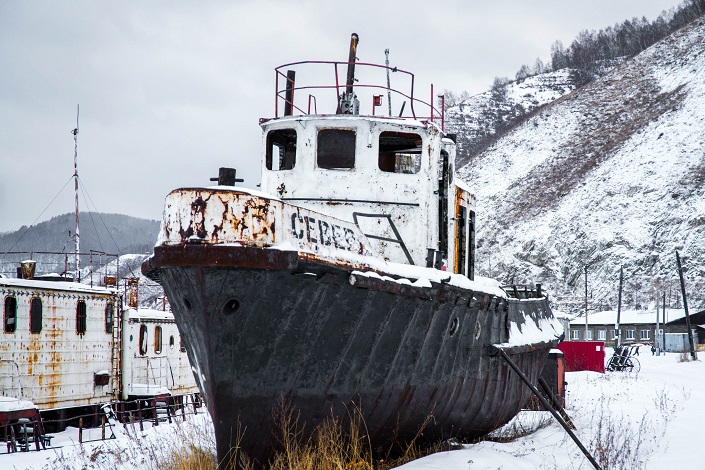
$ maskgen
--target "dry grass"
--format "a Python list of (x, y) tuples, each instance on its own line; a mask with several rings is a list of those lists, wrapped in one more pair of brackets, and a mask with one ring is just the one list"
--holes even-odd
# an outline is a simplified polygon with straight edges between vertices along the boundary
[(418, 442), (423, 430), (433, 417), (429, 416), (419, 428), (414, 438), (409, 442), (390, 447), (383, 456), (374, 455), (362, 415), (358, 408), (349, 409), (346, 421), (332, 415), (313, 430), (309, 438), (303, 440), (304, 430), (299, 426), (298, 417), (282, 402), (281, 410), (276, 418), (280, 434), (278, 438), (283, 450), (274, 456), (269, 468), (273, 470), (387, 470), (445, 448), (442, 444), (429, 447), (420, 447)]

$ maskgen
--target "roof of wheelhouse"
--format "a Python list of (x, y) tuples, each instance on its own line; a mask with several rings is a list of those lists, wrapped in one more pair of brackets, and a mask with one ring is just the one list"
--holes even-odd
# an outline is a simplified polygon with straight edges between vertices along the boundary
[[(260, 125), (275, 120), (325, 119), (333, 121), (358, 116), (362, 119), (391, 124), (417, 127), (428, 127), (431, 122), (442, 131), (444, 130), (444, 100), (442, 94), (435, 98), (432, 84), (428, 100), (421, 99), (415, 92), (415, 77), (413, 73), (387, 65), (359, 62), (356, 58), (357, 45), (359, 41), (357, 34), (352, 33), (348, 61), (302, 61), (285, 64), (275, 68), (275, 105), (273, 118), (260, 118)], [(433, 105), (436, 98), (440, 99), (440, 106)]]

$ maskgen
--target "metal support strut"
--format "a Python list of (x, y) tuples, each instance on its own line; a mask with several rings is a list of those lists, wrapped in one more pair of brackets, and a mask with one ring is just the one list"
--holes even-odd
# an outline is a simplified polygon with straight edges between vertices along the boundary
[(538, 390), (512, 360), (502, 348), (498, 348), (499, 352), (512, 369), (517, 373), (522, 380), (532, 391), (543, 405), (554, 417), (565, 430), (571, 438), (576, 444), (595, 469), (602, 470), (598, 463), (584, 446), (573, 432), (570, 427), (566, 422), (550, 403), (545, 399)]

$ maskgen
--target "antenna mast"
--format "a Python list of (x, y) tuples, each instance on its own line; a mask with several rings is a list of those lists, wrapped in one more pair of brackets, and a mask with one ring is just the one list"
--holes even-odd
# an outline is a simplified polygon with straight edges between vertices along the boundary
[(392, 115), (391, 94), (390, 83), (389, 56), (389, 49), (385, 49), (385, 59), (386, 73), (388, 97), (388, 114), (390, 118)]
[(72, 133), (74, 137), (74, 169), (75, 191), (75, 223), (76, 227), (75, 232), (75, 257), (76, 273), (75, 280), (80, 281), (80, 245), (79, 222), (79, 202), (78, 183), (77, 160), (77, 136), (79, 132), (79, 105), (77, 105), (77, 113), (76, 128), (73, 129)]

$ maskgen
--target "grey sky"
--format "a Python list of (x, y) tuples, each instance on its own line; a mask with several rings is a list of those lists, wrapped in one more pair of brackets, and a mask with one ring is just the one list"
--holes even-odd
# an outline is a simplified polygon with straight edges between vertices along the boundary
[[(350, 33), (359, 33), (358, 58), (362, 61), (384, 63), (384, 48), (390, 48), (390, 64), (414, 72), (422, 92), (433, 82), (437, 90), (480, 92), (487, 89), (495, 76), (513, 77), (522, 64), (548, 59), (551, 44), (557, 39), (568, 45), (580, 30), (602, 28), (635, 16), (652, 19), (681, 2), (676, 0), (594, 0), (589, 2), (541, 1), (353, 1), (349, 2), (283, 1), (186, 2), (182, 1), (120, 2), (76, 1), (0, 1), (0, 233), (33, 223), (73, 174), (73, 137), (70, 131), (75, 127), (76, 105), (80, 103), (79, 175), (96, 210), (159, 219), (164, 197), (172, 188), (207, 184), (220, 166), (235, 167), (249, 188), (259, 183), (260, 130), (257, 119), (274, 115), (274, 66), (305, 59), (346, 60)], [(73, 210), (72, 184), (68, 185), (39, 221)], [(88, 209), (81, 195), (82, 210)]]

